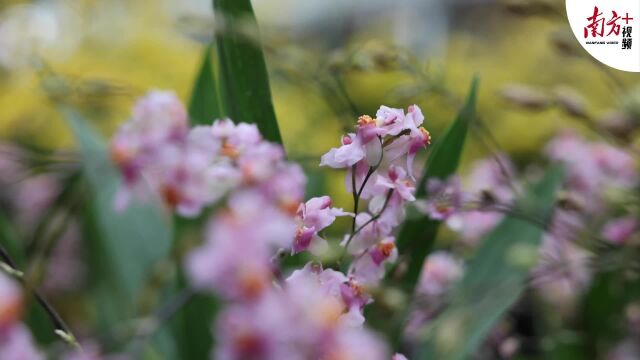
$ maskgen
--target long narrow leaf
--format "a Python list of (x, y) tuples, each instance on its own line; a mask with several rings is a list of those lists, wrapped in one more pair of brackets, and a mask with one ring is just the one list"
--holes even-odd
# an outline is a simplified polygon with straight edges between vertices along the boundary
[[(218, 309), (218, 303), (214, 296), (206, 293), (199, 293), (194, 295), (182, 308), (173, 321), (173, 331), (180, 353), (182, 359), (205, 360), (210, 358), (214, 341), (212, 333), (212, 329), (216, 313)], [(182, 288), (186, 287), (186, 280), (183, 273), (179, 270), (178, 279), (178, 285)]]
[[(211, 328), (217, 307), (213, 296), (205, 294), (195, 294), (182, 308), (176, 315), (172, 322), (171, 326), (180, 356), (185, 359), (209, 359), (213, 340)], [(208, 47), (205, 51), (201, 68), (195, 80), (189, 107), (189, 112), (192, 124), (210, 124), (213, 119), (222, 117), (221, 105), (218, 96), (215, 74), (211, 57), (212, 47)], [(195, 228), (202, 227), (204, 222), (201, 218), (194, 222), (175, 218), (176, 243), (180, 241), (185, 233), (193, 232)], [(179, 261), (179, 269), (176, 278), (176, 293), (183, 291), (189, 287), (182, 268), (183, 264)]]
[[(469, 263), (462, 280), (451, 296), (451, 304), (428, 332), (428, 339), (420, 354), (420, 359), (432, 359), (455, 360), (467, 358), (483, 340), (500, 318), (518, 299), (525, 288), (527, 275), (535, 261), (522, 261), (523, 258), (535, 257), (545, 229), (538, 223), (510, 216), (504, 220), (485, 238)], [(543, 179), (529, 190), (526, 197), (518, 202), (517, 207), (521, 212), (533, 215), (543, 223), (548, 223), (552, 210), (556, 193), (563, 179), (563, 171), (559, 168), (551, 168)]]
[(221, 99), (223, 100), (225, 113), (235, 121), (253, 123), (257, 124), (263, 136), (269, 141), (282, 143), (280, 132), (278, 126), (272, 101), (267, 70), (263, 53), (258, 43), (240, 34), (248, 29), (257, 30), (257, 26), (250, 0), (213, 0), (217, 18), (222, 18), (226, 30), (216, 38), (218, 54)]
[(202, 64), (195, 81), (188, 109), (190, 118), (193, 125), (203, 124), (208, 125), (215, 119), (221, 117), (221, 113), (215, 76), (211, 57), (212, 47), (207, 47), (204, 52)]
[[(445, 179), (456, 172), (462, 153), (469, 125), (475, 116), (476, 100), (478, 85), (478, 80), (474, 78), (465, 105), (458, 114), (456, 119), (439, 140), (434, 144), (425, 167), (425, 172), (417, 185), (417, 197), (427, 196), (425, 185), (430, 178)], [(408, 220), (400, 232), (397, 243), (399, 251), (406, 259), (408, 263), (408, 268), (400, 283), (411, 293), (419, 277), (423, 263), (436, 238), (440, 222), (432, 220), (425, 216), (416, 219)]]

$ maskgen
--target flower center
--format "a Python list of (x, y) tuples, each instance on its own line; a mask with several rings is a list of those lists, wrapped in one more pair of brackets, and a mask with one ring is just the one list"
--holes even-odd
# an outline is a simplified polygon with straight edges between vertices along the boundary
[(357, 124), (360, 126), (372, 125), (376, 126), (376, 122), (371, 116), (367, 115), (363, 115), (358, 118)]
[(229, 143), (228, 141), (224, 141), (222, 145), (221, 153), (223, 155), (233, 159), (237, 157), (239, 154), (239, 150), (238, 152), (237, 148), (230, 144)]
[(424, 139), (425, 144), (427, 145), (431, 144), (431, 137), (430, 132), (423, 127), (420, 127), (419, 130), (422, 135)]
[(382, 243), (378, 245), (378, 249), (382, 255), (386, 258), (388, 258), (391, 254), (395, 247), (396, 246), (392, 243), (388, 242), (386, 243)]
[(179, 204), (182, 198), (180, 191), (177, 186), (173, 185), (164, 185), (161, 190), (162, 197), (165, 202), (169, 207), (174, 208)]

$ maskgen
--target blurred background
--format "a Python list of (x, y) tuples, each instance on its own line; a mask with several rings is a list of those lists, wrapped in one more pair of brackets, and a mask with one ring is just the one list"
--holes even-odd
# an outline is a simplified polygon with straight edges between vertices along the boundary
[[(373, 114), (381, 104), (397, 107), (418, 103), (426, 117), (425, 125), (436, 138), (455, 115), (475, 74), (481, 79), (477, 113), (492, 137), (472, 132), (464, 154), (463, 174), (472, 161), (498, 151), (508, 153), (518, 166), (538, 162), (542, 146), (561, 129), (572, 128), (590, 138), (612, 137), (640, 145), (636, 124), (640, 121), (640, 75), (611, 69), (591, 58), (576, 42), (566, 19), (564, 0), (305, 0), (254, 0), (254, 5), (270, 76), (272, 93), (279, 125), (289, 157), (301, 163), (310, 174), (318, 173), (319, 156), (338, 143), (341, 134), (362, 114)], [(128, 118), (135, 99), (151, 89), (172, 89), (187, 103), (204, 51), (217, 27), (209, 0), (66, 0), (20, 1), (0, 0), (0, 202), (9, 224), (0, 224), (2, 234), (16, 239), (26, 250), (30, 272), (79, 334), (91, 327), (92, 306), (85, 296), (91, 271), (86, 248), (90, 242), (82, 228), (81, 203), (86, 194), (77, 172), (79, 165), (72, 138), (53, 102), (61, 98), (80, 109), (106, 137)], [(350, 207), (350, 196), (343, 191), (343, 174), (328, 172), (314, 178), (312, 193), (331, 193), (339, 206)], [(41, 342), (51, 342), (51, 334), (35, 333)], [(572, 342), (572, 333), (558, 332)]]
[[(555, 130), (566, 127), (589, 128), (594, 120), (621, 127), (628, 117), (640, 115), (640, 90), (634, 87), (639, 75), (608, 68), (590, 57), (575, 41), (565, 17), (564, 1), (542, 0), (404, 0), (391, 3), (382, 0), (320, 1), (257, 0), (253, 2), (271, 75), (271, 84), (276, 111), (287, 149), (298, 159), (313, 162), (338, 139), (343, 127), (361, 114), (373, 114), (380, 104), (401, 107), (413, 102), (423, 107), (428, 127), (435, 135), (452, 118), (474, 73), (480, 76), (479, 112), (501, 147), (519, 162), (531, 160)], [(200, 63), (201, 54), (215, 28), (209, 0), (163, 1), (3, 1), (0, 9), (0, 136), (41, 149), (69, 148), (71, 139), (60, 116), (46, 99), (60, 97), (71, 98), (75, 106), (91, 112), (91, 117), (107, 136), (127, 117), (134, 99), (152, 88), (174, 89), (185, 102), (189, 98)], [(45, 75), (52, 71), (68, 81), (64, 85)], [(477, 156), (484, 148), (472, 142), (470, 154)]]
[[(306, 72), (316, 75), (322, 82), (325, 75), (338, 77), (358, 113), (372, 113), (381, 103), (393, 105), (415, 102), (425, 108), (430, 127), (436, 132), (452, 115), (456, 98), (465, 91), (473, 74), (481, 76), (480, 112), (506, 150), (523, 157), (537, 150), (556, 128), (580, 124), (571, 115), (551, 107), (535, 113), (521, 111), (503, 102), (500, 94), (507, 85), (524, 84), (539, 92), (578, 97), (580, 110), (594, 117), (604, 116), (607, 111), (631, 100), (637, 75), (607, 68), (589, 57), (574, 41), (564, 13), (564, 2), (541, 0), (474, 0), (438, 1), (434, 0), (372, 1), (315, 1), (256, 0), (254, 5), (267, 55), (276, 110), (288, 148), (315, 155), (327, 147), (327, 142), (335, 140), (347, 109), (336, 111), (337, 104), (322, 93), (322, 84), (301, 75)], [(214, 27), (210, 1), (5, 1), (1, 2), (0, 39), (1, 112), (0, 129), (4, 138), (20, 139), (47, 148), (66, 146), (69, 139), (55, 114), (46, 102), (47, 93), (71, 91), (80, 105), (94, 109), (102, 127), (107, 133), (126, 118), (134, 99), (151, 88), (174, 88), (183, 99), (187, 99), (199, 64), (200, 54)], [(39, 72), (46, 67), (72, 81), (73, 89), (63, 89), (40, 81)], [(323, 129), (311, 138), (300, 141), (308, 127)]]

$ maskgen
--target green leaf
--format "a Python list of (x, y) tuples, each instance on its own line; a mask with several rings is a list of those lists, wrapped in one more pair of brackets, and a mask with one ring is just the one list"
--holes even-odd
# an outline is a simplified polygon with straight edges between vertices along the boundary
[[(182, 359), (205, 360), (211, 358), (212, 346), (214, 342), (212, 331), (215, 317), (219, 306), (217, 299), (213, 295), (202, 293), (196, 293), (183, 307), (176, 315), (172, 322), (172, 329), (177, 342), (180, 354)], [(178, 285), (182, 288), (186, 288), (186, 280), (183, 271), (178, 270)]]
[(254, 31), (257, 36), (257, 25), (250, 0), (214, 0), (214, 6), (217, 17), (222, 17), (226, 30), (216, 38), (219, 67), (220, 87), (219, 87), (224, 105), (225, 114), (237, 122), (253, 123), (257, 125), (265, 139), (273, 142), (282, 143), (273, 105), (270, 90), (267, 70), (264, 55), (255, 35), (250, 39), (245, 35), (247, 30)]
[[(456, 119), (446, 131), (441, 138), (437, 139), (427, 160), (424, 173), (417, 185), (416, 196), (421, 197), (427, 196), (425, 186), (429, 178), (445, 179), (456, 172), (462, 154), (469, 125), (475, 116), (478, 79), (473, 80), (465, 105), (458, 114)], [(424, 260), (433, 245), (441, 222), (432, 220), (425, 216), (421, 216), (417, 219), (407, 220), (398, 237), (397, 244), (399, 252), (407, 260), (408, 268), (400, 282), (411, 294), (420, 275)]]
[[(214, 297), (206, 294), (195, 294), (181, 309), (171, 321), (171, 329), (181, 358), (198, 360), (210, 358), (213, 339), (211, 330), (217, 308), (217, 303)], [(223, 116), (216, 86), (216, 82), (211, 55), (212, 47), (205, 49), (201, 68), (195, 81), (189, 108), (189, 112), (192, 124), (210, 124), (212, 120)], [(207, 216), (202, 216), (195, 220), (187, 220), (176, 217), (174, 221), (176, 234), (174, 247), (179, 248), (185, 237), (190, 232), (198, 233), (205, 225)], [(183, 270), (183, 261), (179, 260), (174, 292), (176, 294), (188, 288), (188, 283)]]
[(211, 124), (213, 120), (221, 117), (220, 107), (216, 85), (216, 81), (211, 57), (212, 47), (210, 46), (205, 49), (203, 57), (202, 64), (195, 81), (188, 109), (189, 114), (192, 125), (196, 125), (200, 124), (205, 125)]
[(77, 141), (82, 157), (83, 169), (93, 196), (91, 208), (96, 229), (94, 233), (100, 238), (88, 240), (98, 242), (89, 247), (101, 251), (91, 255), (93, 265), (103, 268), (106, 266), (116, 288), (110, 292), (102, 289), (101, 293), (110, 297), (108, 301), (118, 305), (113, 309), (124, 317), (130, 316), (134, 308), (134, 302), (153, 265), (160, 259), (167, 256), (171, 244), (172, 230), (168, 221), (162, 218), (160, 210), (149, 203), (141, 204), (133, 203), (124, 211), (120, 213), (114, 210), (114, 198), (121, 181), (119, 174), (109, 159), (106, 146), (102, 139), (75, 110), (65, 107), (61, 109)]
[(23, 270), (26, 264), (26, 255), (23, 246), (24, 242), (18, 237), (16, 229), (12, 225), (10, 220), (4, 210), (0, 210), (0, 244), (10, 255), (18, 268), (18, 269)]
[(157, 360), (170, 359), (178, 359), (178, 352), (174, 338), (169, 328), (165, 327), (161, 327), (151, 338), (145, 349), (143, 359), (146, 360), (152, 360), (159, 359)]
[[(216, 298), (212, 295), (204, 293), (194, 293), (189, 301), (185, 303), (171, 321), (171, 326), (180, 354), (180, 358), (197, 360), (202, 359), (209, 359), (214, 341), (212, 330), (219, 304)], [(176, 247), (189, 248), (185, 244), (193, 242), (194, 238), (200, 239), (202, 231), (205, 227), (211, 214), (192, 219), (176, 218), (175, 224), (176, 238)], [(189, 288), (189, 283), (184, 268), (184, 257), (180, 261), (175, 278), (175, 296)]]
[(464, 277), (452, 293), (450, 306), (427, 331), (427, 341), (420, 353), (420, 359), (449, 359), (454, 360), (467, 358), (483, 340), (499, 319), (519, 298), (526, 286), (526, 280), (530, 269), (537, 260), (538, 249), (544, 230), (542, 224), (547, 223), (551, 216), (556, 193), (562, 183), (563, 173), (560, 168), (551, 168), (541, 181), (530, 188), (525, 198), (519, 200), (516, 206), (519, 214), (530, 214), (540, 220), (525, 219), (521, 216), (510, 215), (501, 222), (483, 241), (466, 268)]
[[(625, 272), (637, 262), (638, 251), (629, 251), (630, 249), (611, 248), (598, 251), (597, 258), (592, 266), (598, 270), (594, 275), (590, 287), (582, 298), (582, 303), (580, 307), (578, 321), (573, 322), (571, 329), (580, 334), (580, 339), (585, 343), (583, 349), (590, 354), (583, 359), (600, 359), (606, 357), (606, 352), (621, 341), (628, 333), (627, 327), (620, 325), (628, 322), (628, 309), (627, 305), (633, 303), (640, 298), (640, 278), (633, 276), (624, 276)], [(601, 268), (601, 264), (618, 264), (615, 266)]]

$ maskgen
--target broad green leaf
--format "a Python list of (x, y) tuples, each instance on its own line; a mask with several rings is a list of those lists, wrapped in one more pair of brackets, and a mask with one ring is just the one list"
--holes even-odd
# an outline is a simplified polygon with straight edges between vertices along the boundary
[[(466, 268), (464, 277), (452, 293), (450, 306), (427, 331), (427, 341), (420, 353), (419, 359), (431, 359), (454, 360), (467, 358), (484, 339), (503, 314), (517, 301), (526, 286), (526, 281), (530, 268), (535, 264), (539, 245), (544, 232), (543, 226), (536, 222), (509, 215), (484, 239)], [(527, 214), (546, 224), (550, 219), (556, 193), (563, 179), (563, 171), (559, 168), (551, 168), (540, 182), (531, 187), (524, 198), (519, 200), (516, 206), (518, 213)]]
[[(445, 179), (452, 175), (456, 172), (463, 150), (468, 128), (475, 115), (478, 80), (474, 78), (465, 104), (458, 114), (456, 119), (446, 131), (441, 138), (437, 139), (427, 160), (424, 173), (417, 185), (416, 195), (423, 198), (426, 194), (426, 184), (429, 179), (434, 178)], [(425, 216), (421, 216), (417, 219), (408, 220), (403, 227), (398, 237), (397, 244), (399, 252), (408, 261), (408, 269), (400, 282), (411, 294), (418, 279), (425, 259), (435, 240), (440, 222), (432, 220)]]
[(110, 310), (118, 312), (122, 316), (131, 316), (135, 299), (152, 266), (160, 259), (167, 255), (171, 245), (172, 231), (168, 221), (162, 218), (160, 211), (150, 203), (132, 203), (124, 212), (115, 212), (114, 207), (114, 198), (120, 183), (120, 175), (109, 159), (106, 146), (102, 139), (76, 111), (67, 107), (61, 109), (77, 141), (82, 157), (83, 169), (93, 196), (90, 210), (94, 218), (95, 234), (100, 239), (87, 239), (95, 243), (88, 246), (100, 252), (93, 253), (91, 257), (93, 266), (108, 269), (115, 289), (103, 289), (102, 293), (115, 306)]
[(212, 47), (207, 47), (204, 52), (202, 64), (195, 81), (188, 109), (190, 119), (193, 125), (201, 124), (206, 125), (210, 124), (213, 120), (221, 117), (220, 107), (214, 71), (211, 57)]
[(282, 143), (272, 101), (267, 70), (264, 55), (255, 35), (250, 39), (245, 35), (247, 31), (253, 31), (257, 36), (257, 25), (250, 0), (214, 0), (214, 7), (217, 19), (221, 19), (225, 29), (216, 39), (219, 67), (220, 91), (224, 106), (224, 113), (237, 122), (256, 123), (265, 139), (273, 142)]

